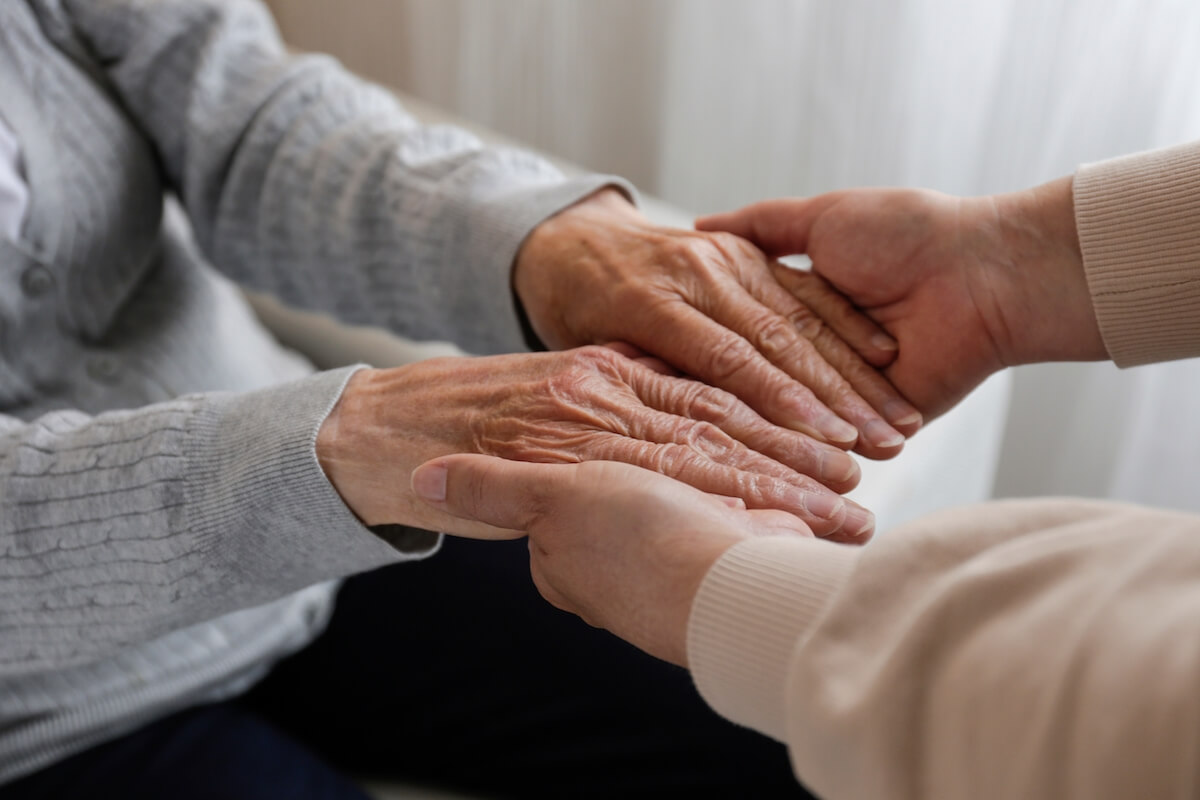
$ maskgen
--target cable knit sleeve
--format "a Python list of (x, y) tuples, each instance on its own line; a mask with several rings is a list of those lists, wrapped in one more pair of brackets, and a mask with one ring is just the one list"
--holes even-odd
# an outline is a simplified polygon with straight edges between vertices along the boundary
[(590, 176), (568, 180), (545, 161), (521, 151), (487, 148), (468, 133), (448, 126), (418, 126), (388, 93), (351, 76), (330, 58), (288, 56), (264, 6), (252, 0), (59, 0), (91, 53), (104, 69), (132, 115), (155, 143), (170, 182), (180, 191), (202, 246), (216, 265), (238, 281), (305, 307), (327, 311), (348, 322), (381, 325), (416, 339), (449, 339), (478, 354), (525, 349), (510, 287), (510, 269), (523, 238), (542, 220), (603, 186), (622, 182), (612, 177)]
[(694, 602), (689, 631), (689, 661), (700, 692), (722, 714), (788, 743), (797, 774), (822, 798), (1000, 799), (1046, 800), (1195, 797), (1200, 781), (1200, 639), (1194, 633), (1200, 612), (1200, 517), (1098, 502), (1039, 500), (998, 502), (941, 512), (908, 524), (858, 551), (819, 540), (757, 538), (734, 546), (709, 572)]
[(255, 392), (194, 395), (140, 409), (91, 416), (69, 411), (50, 413), (28, 424), (0, 415), (0, 672), (0, 682), (7, 678), (87, 662), (191, 624), (264, 603), (318, 582), (431, 553), (439, 540), (436, 534), (412, 531), (392, 547), (358, 523), (324, 475), (313, 451), (316, 432), (352, 372), (350, 367)]
[(1121, 367), (1200, 356), (1200, 142), (1082, 166), (1075, 176), (1074, 189), (1077, 227), (1091, 294), (1105, 344), (1113, 360)]

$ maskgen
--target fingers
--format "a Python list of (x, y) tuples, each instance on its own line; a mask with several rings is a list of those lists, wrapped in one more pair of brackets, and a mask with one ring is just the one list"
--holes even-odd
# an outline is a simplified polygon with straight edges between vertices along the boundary
[[(922, 415), (879, 370), (867, 363), (830, 321), (843, 313), (866, 323), (863, 334), (871, 333), (875, 324), (868, 321), (818, 275), (794, 270), (775, 264), (773, 278), (754, 271), (743, 280), (747, 288), (764, 305), (792, 322), (799, 333), (810, 342), (817, 357), (793, 366), (803, 372), (795, 373), (785, 364), (786, 371), (807, 382), (821, 400), (843, 418), (854, 423), (863, 434), (859, 441), (859, 452), (874, 458), (894, 457), (901, 442), (895, 436), (895, 431), (907, 437), (921, 428)], [(800, 303), (790, 290), (794, 287), (809, 300)], [(843, 319), (843, 330), (853, 323)], [(880, 425), (879, 417), (887, 422)]]
[[(662, 343), (661, 349), (674, 353), (672, 360), (679, 369), (736, 395), (774, 424), (809, 435), (821, 441), (845, 448), (853, 447), (858, 438), (858, 429), (835, 414), (806, 386), (775, 365), (739, 331), (756, 337), (769, 354), (800, 343), (803, 339), (794, 331), (786, 331), (787, 324), (776, 324), (764, 335), (759, 322), (771, 316), (731, 279), (728, 287), (722, 289), (721, 294), (736, 293), (755, 304), (756, 312), (749, 320), (743, 312), (737, 322), (724, 323), (685, 303), (678, 303), (670, 316), (651, 329), (650, 335)], [(780, 332), (781, 343), (777, 346), (770, 335)]]
[(563, 491), (571, 475), (556, 465), (514, 461), (484, 455), (462, 454), (439, 458), (425, 463), (413, 471), (411, 481), (413, 492), (425, 502), (456, 517), (479, 522), (514, 532), (512, 538), (518, 538), (526, 532), (544, 508), (546, 496)]
[(631, 370), (627, 378), (631, 387), (645, 405), (678, 417), (712, 424), (749, 448), (795, 471), (813, 478), (839, 493), (852, 490), (858, 483), (862, 473), (853, 457), (841, 450), (805, 435), (772, 425), (730, 393), (697, 381), (670, 379), (640, 370)]
[(729, 261), (740, 274), (730, 274), (724, 287), (711, 293), (708, 307), (700, 309), (722, 325), (744, 336), (751, 346), (789, 379), (806, 387), (823, 408), (831, 410), (839, 420), (853, 425), (856, 440), (850, 444), (872, 459), (892, 457), (900, 451), (905, 437), (882, 415), (887, 414), (904, 424), (919, 423), (920, 416), (885, 378), (836, 337), (812, 311), (793, 297), (770, 275), (758, 254), (729, 253)]
[(837, 199), (836, 192), (811, 198), (796, 198), (762, 201), (734, 211), (701, 217), (695, 221), (696, 230), (722, 231), (734, 234), (752, 242), (768, 255), (773, 257), (806, 252), (810, 230), (815, 219)]
[(744, 446), (713, 424), (685, 419), (646, 407), (641, 413), (629, 414), (629, 436), (610, 435), (596, 445), (597, 458), (622, 462), (658, 472), (685, 482), (704, 492), (742, 498), (748, 508), (783, 510), (798, 516), (819, 536), (833, 536), (849, 541), (861, 541), (873, 531), (874, 519), (870, 512), (828, 490), (810, 478)]
[[(914, 435), (923, 425), (923, 416), (877, 368), (864, 360), (847, 341), (845, 327), (840, 331), (829, 321), (838, 319), (837, 303), (847, 303), (844, 298), (833, 292), (834, 300), (822, 296), (827, 291), (832, 292), (820, 276), (797, 271), (776, 264), (774, 268), (779, 284), (803, 301), (799, 309), (790, 312), (798, 318), (808, 317), (808, 322), (799, 326), (821, 357), (852, 387), (853, 391), (873, 408), (897, 431), (906, 437)], [(842, 416), (861, 425), (865, 420), (868, 427), (872, 425), (869, 417), (855, 416), (837, 402), (826, 399), (827, 403)], [(880, 439), (867, 434), (860, 440), (860, 444), (883, 444)], [(859, 450), (870, 457), (886, 457), (895, 453), (876, 452), (870, 453)], [(778, 304), (783, 301), (769, 298), (768, 303)], [(851, 316), (859, 316), (853, 310)]]
[(894, 361), (898, 352), (898, 344), (894, 338), (818, 274), (809, 270), (792, 268), (776, 261), (770, 265), (776, 279), (791, 295), (816, 314), (837, 336), (871, 365), (879, 368), (886, 367)]
[(800, 517), (816, 534), (858, 544), (868, 539), (874, 530), (874, 515), (852, 501), (837, 497), (810, 477), (822, 468), (836, 470), (851, 468), (842, 487), (856, 484), (860, 473), (852, 458), (829, 446), (771, 426), (741, 402), (724, 391), (697, 382), (659, 375), (630, 365), (620, 375), (644, 408), (627, 407), (620, 410), (623, 436), (608, 437), (595, 458), (625, 462), (666, 474), (707, 492), (743, 498), (749, 508), (785, 510)]

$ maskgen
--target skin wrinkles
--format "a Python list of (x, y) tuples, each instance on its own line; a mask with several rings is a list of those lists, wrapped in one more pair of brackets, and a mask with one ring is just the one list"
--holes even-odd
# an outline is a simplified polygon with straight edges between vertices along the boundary
[[(318, 456), (327, 475), (351, 508), (368, 524), (397, 523), (438, 530), (448, 522), (396, 486), (408, 487), (412, 469), (431, 458), (454, 453), (476, 453), (526, 461), (567, 463), (599, 459), (619, 461), (661, 471), (716, 494), (742, 497), (749, 506), (785, 510), (798, 515), (820, 534), (836, 534), (847, 517), (845, 502), (806, 473), (821, 474), (821, 446), (799, 447), (800, 435), (774, 428), (737, 400), (723, 393), (697, 407), (697, 398), (717, 391), (690, 380), (664, 375), (609, 348), (591, 346), (572, 351), (473, 358), (433, 359), (389, 370), (364, 370), (356, 373), (318, 436)], [(756, 451), (753, 446), (781, 434), (793, 438), (793, 446), (775, 444), (769, 449), (783, 461)], [(718, 418), (708, 422), (680, 416), (682, 409), (708, 406)], [(829, 499), (813, 507), (813, 492)], [(856, 527), (866, 513), (856, 509)]]
[[(731, 392), (770, 422), (879, 459), (897, 454), (904, 437), (919, 428), (920, 418), (899, 393), (876, 374), (874, 385), (865, 388), (879, 409), (859, 395), (859, 386), (845, 382), (827, 360), (828, 337), (807, 338), (791, 324), (800, 302), (777, 284), (766, 256), (753, 245), (728, 235), (663, 228), (654, 225), (612, 190), (602, 192), (542, 224), (525, 241), (514, 268), (513, 286), (537, 335), (551, 347), (573, 347), (623, 340), (682, 372)], [(894, 356), (894, 348), (882, 350), (872, 343), (872, 337), (887, 339), (883, 331), (861, 315), (848, 328), (855, 338), (845, 353), (879, 365)], [(836, 321), (847, 320), (846, 305), (831, 292), (812, 292), (808, 301), (828, 304)], [(860, 382), (873, 373), (860, 369), (853, 373)], [(895, 429), (883, 417), (884, 413), (897, 420)], [(815, 314), (824, 320), (823, 307)]]

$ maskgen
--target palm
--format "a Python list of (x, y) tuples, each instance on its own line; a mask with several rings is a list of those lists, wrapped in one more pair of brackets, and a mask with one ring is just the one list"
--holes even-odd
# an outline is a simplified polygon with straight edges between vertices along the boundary
[(930, 419), (948, 409), (990, 374), (1004, 366), (988, 331), (987, 319), (992, 310), (986, 282), (989, 274), (975, 255), (975, 241), (966, 242), (961, 221), (959, 200), (934, 193), (899, 190), (868, 190), (826, 196), (827, 204), (812, 218), (807, 233), (807, 250), (816, 271), (867, 313), (899, 342), (898, 358), (885, 370), (891, 382)]

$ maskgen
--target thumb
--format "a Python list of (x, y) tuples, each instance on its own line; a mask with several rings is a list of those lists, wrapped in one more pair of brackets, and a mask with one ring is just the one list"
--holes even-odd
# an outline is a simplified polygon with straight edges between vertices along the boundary
[(461, 454), (435, 458), (412, 471), (411, 482), (413, 493), (424, 502), (459, 518), (482, 522), (496, 527), (526, 532), (543, 513), (551, 499), (564, 493), (571, 479), (570, 465), (520, 462), (489, 456), (470, 454)]
[(790, 198), (762, 201), (734, 211), (700, 217), (695, 222), (696, 230), (728, 232), (747, 239), (769, 256), (775, 257), (806, 252), (811, 228), (817, 218), (836, 199), (827, 194), (811, 198)]

